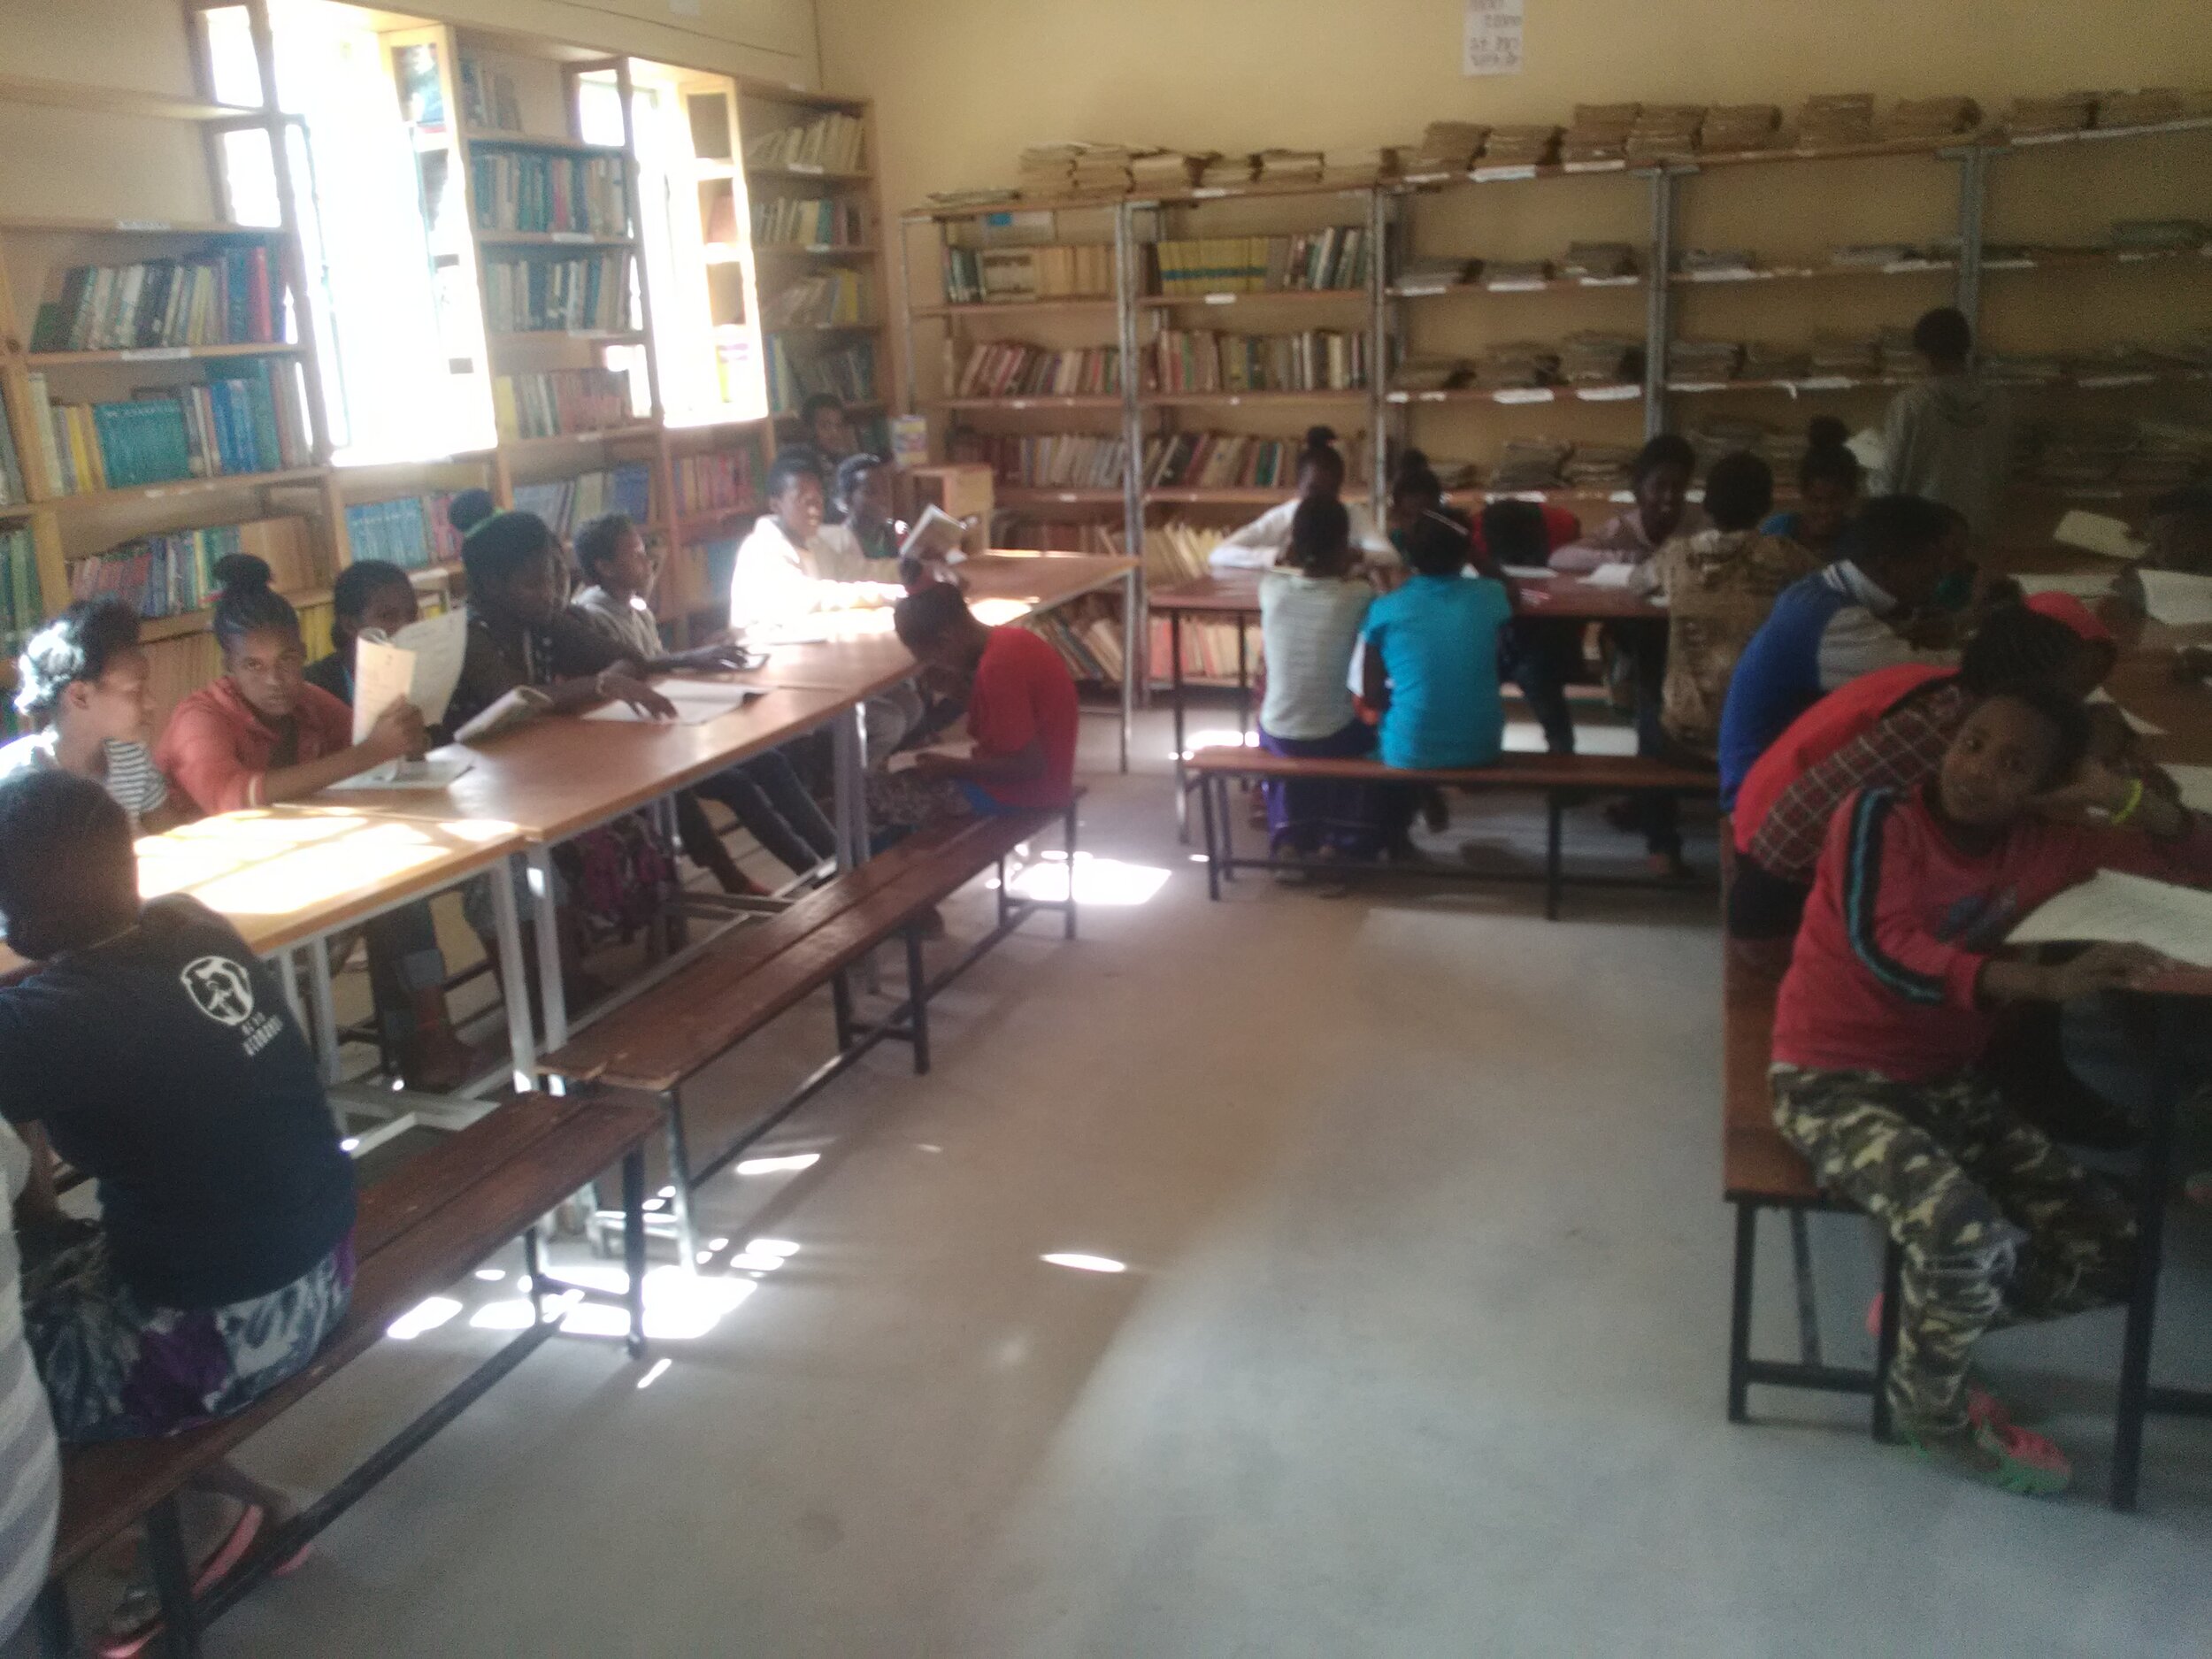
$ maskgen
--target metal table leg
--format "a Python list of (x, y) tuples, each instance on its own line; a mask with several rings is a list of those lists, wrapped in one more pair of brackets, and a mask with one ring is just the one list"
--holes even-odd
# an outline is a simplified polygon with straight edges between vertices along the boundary
[[(502, 963), (511, 964), (503, 995), (515, 1087), (521, 1093), (535, 1087), (534, 1048), (530, 1018), (526, 976), (520, 966), (525, 960), (512, 880), (507, 868), (494, 869), (489, 877), (493, 898), (495, 943)], [(557, 979), (557, 952), (555, 976)]]
[(866, 861), (868, 851), (867, 818), (865, 802), (865, 717), (864, 705), (857, 702), (833, 723), (833, 817), (839, 841), (839, 869), (848, 871)]
[(1121, 695), (1119, 772), (1128, 773), (1137, 691), (1148, 645), (1148, 627), (1141, 595), (1139, 569), (1133, 566), (1125, 573), (1123, 616), (1124, 647), (1120, 691)]
[(1178, 608), (1169, 612), (1171, 636), (1170, 690), (1172, 730), (1176, 821), (1179, 841), (1187, 844), (1189, 839), (1188, 790), (1186, 764), (1186, 717), (1182, 635), (1183, 612)]
[[(2138, 1503), (2144, 1425), (2150, 1402), (2149, 1377), (2167, 1198), (2172, 1176), (2176, 1108), (2185, 1084), (2180, 1060), (2184, 1012), (2192, 1007), (2192, 999), (2158, 998), (2156, 1088), (2139, 1179), (2137, 1203), (2137, 1256), (2127, 1305), (2108, 1501), (2115, 1509), (2132, 1511)], [(2193, 1002), (2200, 1018), (2203, 1002)]]
[[(558, 940), (557, 890), (549, 846), (533, 845), (521, 856), (533, 901), (545, 1048), (549, 1053), (565, 1046), (568, 1037), (568, 1022)], [(521, 986), (523, 977), (518, 956), (517, 986)]]
[(339, 1039), (327, 941), (318, 938), (304, 946), (309, 972), (310, 999), (316, 1048), (322, 1077), (327, 1085), (339, 1079)]
[(1237, 679), (1240, 742), (1250, 733), (1251, 706), (1248, 639), (1244, 612), (1239, 611), (1232, 614), (1237, 637)]

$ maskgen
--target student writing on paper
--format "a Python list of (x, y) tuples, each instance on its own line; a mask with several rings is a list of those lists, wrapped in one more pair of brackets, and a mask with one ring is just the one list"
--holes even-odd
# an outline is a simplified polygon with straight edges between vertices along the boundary
[(135, 833), (158, 833), (183, 819), (149, 747), (153, 705), (149, 691), (150, 661), (139, 641), (139, 618), (118, 599), (77, 603), (30, 637), (17, 664), (16, 708), (39, 728), (0, 749), (0, 780), (35, 771), (67, 771), (101, 784), (129, 816)]
[(1753, 763), (1796, 717), (1835, 688), (1875, 670), (1912, 661), (1949, 666), (1957, 660), (1948, 617), (1921, 618), (1955, 561), (1955, 517), (1936, 503), (1909, 496), (1886, 496), (1870, 503), (1861, 515), (1850, 555), (1785, 588), (1739, 658), (1723, 706), (1718, 752), (1723, 805), (1729, 805)]
[[(2002, 946), (2016, 923), (2055, 893), (2108, 866), (2200, 883), (2212, 880), (2212, 826), (2086, 757), (2090, 726), (2079, 701), (2047, 684), (2029, 684), (1987, 697), (1959, 729), (1934, 779), (1915, 792), (1866, 789), (1845, 803), (1830, 831), (1774, 1022), (1772, 1086), (1777, 1124), (1830, 1190), (1850, 1199), (1882, 1225), (1904, 1254), (1898, 1352), (1886, 1385), (1898, 1430), (1925, 1455), (1984, 1483), (2018, 1492), (2057, 1491), (2071, 1474), (2066, 1457), (2051, 1441), (2015, 1427), (2001, 1400), (1968, 1383), (1977, 1340), (1993, 1325), (2104, 1306), (2125, 1292), (2134, 1245), (2131, 1207), (2014, 1113), (1978, 1067), (2003, 1006), (2020, 1002), (2065, 1002), (2139, 983), (2158, 962), (2135, 947), (2100, 946), (2059, 967), (2019, 958)], [(2065, 821), (2093, 811), (2100, 827)]]
[[(73, 1444), (165, 1436), (236, 1414), (308, 1365), (346, 1315), (353, 1278), (354, 1179), (312, 1053), (271, 971), (223, 918), (188, 896), (141, 902), (127, 814), (95, 783), (65, 773), (42, 773), (0, 784), (0, 904), (9, 947), (41, 969), (0, 992), (0, 1117), (42, 1128), (56, 1150), (99, 1185), (97, 1228), (49, 1227), (47, 1253), (26, 1264), (22, 1323), (62, 1441)], [(231, 1556), (289, 1515), (286, 1497), (221, 1462), (188, 1483), (220, 1504)], [(147, 1640), (156, 1604), (147, 1586), (118, 1609), (103, 1651), (134, 1651)]]
[[(298, 619), (288, 602), (267, 588), (268, 569), (259, 559), (240, 554), (218, 564), (215, 574), (226, 583), (214, 606), (212, 626), (227, 670), (222, 680), (188, 698), (174, 710), (156, 756), (182, 795), (210, 814), (295, 801), (392, 759), (419, 754), (427, 742), (419, 712), (404, 700), (389, 705), (361, 744), (350, 742), (354, 718), (347, 703), (306, 681)], [(410, 1085), (435, 1090), (456, 1087), (469, 1075), (472, 1056), (453, 1031), (443, 988), (447, 968), (427, 904), (412, 904), (380, 916), (365, 926), (373, 1004), (380, 1028)]]
[[(687, 854), (712, 874), (726, 892), (757, 895), (765, 890), (740, 870), (700, 805), (703, 798), (726, 804), (765, 850), (798, 874), (811, 869), (835, 853), (835, 832), (782, 751), (772, 750), (728, 769), (676, 795), (678, 829)], [(735, 659), (739, 648), (725, 644), (667, 657), (647, 599), (656, 573), (652, 555), (629, 517), (617, 512), (591, 520), (578, 532), (573, 551), (588, 586), (572, 602), (572, 613), (651, 668), (726, 667)]]
[(1946, 306), (1926, 311), (1914, 325), (1912, 344), (1928, 368), (1927, 379), (1898, 393), (1885, 416), (1882, 465), (1873, 487), (1878, 495), (1913, 495), (1950, 506), (1963, 516), (1976, 539), (1989, 535), (2012, 458), (2010, 411), (2005, 393), (1985, 383), (1972, 365), (1973, 335), (1967, 318), (1956, 308)]
[(1848, 446), (1848, 429), (1840, 419), (1825, 415), (1814, 418), (1808, 425), (1807, 447), (1798, 472), (1799, 506), (1770, 515), (1760, 526), (1762, 532), (1791, 539), (1824, 561), (1839, 554), (1842, 537), (1859, 504), (1863, 472), (1857, 456)]
[[(1308, 429), (1295, 463), (1294, 497), (1269, 510), (1228, 535), (1208, 554), (1212, 570), (1266, 569), (1277, 565), (1288, 544), (1292, 521), (1299, 501), (1317, 497), (1340, 499), (1347, 475), (1346, 465), (1333, 429), (1319, 425)], [(1394, 565), (1398, 560), (1391, 543), (1363, 503), (1344, 503), (1349, 516), (1352, 542), (1367, 559), (1386, 565)]]

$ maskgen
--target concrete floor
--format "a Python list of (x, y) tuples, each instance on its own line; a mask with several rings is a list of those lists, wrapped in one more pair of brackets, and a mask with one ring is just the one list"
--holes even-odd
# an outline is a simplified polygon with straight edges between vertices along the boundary
[[(1111, 773), (1110, 722), (1086, 723), (1091, 878), (1135, 903), (1094, 905), (1074, 946), (1045, 926), (1006, 945), (938, 1006), (936, 1071), (916, 1080), (902, 1052), (879, 1052), (761, 1150), (819, 1157), (803, 1171), (723, 1176), (703, 1198), (706, 1232), (726, 1241), (702, 1281), (719, 1298), (654, 1375), (606, 1342), (561, 1340), (540, 1353), (325, 1536), (315, 1560), (211, 1632), (211, 1655), (1325, 1655), (2204, 1654), (2212, 1644), (2212, 1434), (2193, 1424), (2154, 1425), (2144, 1514), (2116, 1517), (2097, 1504), (2118, 1325), (2106, 1317), (1992, 1340), (1998, 1374), (2052, 1402), (2090, 1492), (2041, 1503), (1966, 1487), (1867, 1441), (1863, 1405), (1762, 1392), (1749, 1427), (1722, 1417), (1729, 1223), (1718, 1197), (1717, 941), (1709, 895), (1584, 894), (1547, 926), (1531, 888), (1383, 892), (1333, 902), (1247, 878), (1217, 906), (1170, 826), (1164, 718), (1148, 719), (1133, 777)], [(370, 1356), (250, 1449), (257, 1473), (311, 1491), (494, 1341), (468, 1322), (514, 1293), (489, 1279), (457, 1288), (460, 1317)], [(695, 1146), (819, 1053), (827, 1014), (810, 1009), (694, 1091)], [(1861, 1223), (1833, 1217), (1815, 1232), (1829, 1356), (1861, 1360), (1872, 1259)], [(2202, 1297), (2171, 1294), (2162, 1371), (2212, 1377)], [(1770, 1352), (1794, 1340), (1780, 1224), (1765, 1236), (1760, 1339)], [(1047, 1263), (1059, 1251), (1125, 1263), (1118, 1274)], [(2212, 1244), (2187, 1225), (2177, 1249), (2200, 1271)], [(1525, 807), (1483, 813), (1526, 844)], [(1580, 844), (1620, 848), (1586, 811)], [(956, 936), (988, 901), (979, 892), (954, 911)]]

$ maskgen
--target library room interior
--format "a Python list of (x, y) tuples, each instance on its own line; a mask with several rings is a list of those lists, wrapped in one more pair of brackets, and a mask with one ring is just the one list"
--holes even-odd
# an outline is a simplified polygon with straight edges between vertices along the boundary
[(2202, 1655), (2212, 1595), (2212, 7), (1617, 0), (0, 0), (0, 1655)]

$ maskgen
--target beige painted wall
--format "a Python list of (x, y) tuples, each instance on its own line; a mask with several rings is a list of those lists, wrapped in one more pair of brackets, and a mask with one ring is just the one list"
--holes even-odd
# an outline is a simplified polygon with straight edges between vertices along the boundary
[[(1871, 90), (1887, 97), (1965, 92), (1998, 109), (2011, 94), (2082, 85), (2212, 84), (2212, 6), (2154, 0), (1527, 0), (1525, 71), (1474, 81), (1459, 74), (1457, 0), (819, 0), (825, 84), (876, 99), (885, 206), (895, 213), (938, 188), (1012, 182), (1016, 153), (1025, 144), (1075, 137), (1236, 150), (1280, 144), (1325, 148), (1410, 142), (1432, 119), (1563, 121), (1576, 100), (1798, 102), (1812, 91)], [(1937, 237), (1952, 228), (1955, 174), (1935, 163), (1750, 169), (1684, 191), (1684, 240), (1803, 256), (1840, 241)], [(2092, 236), (2116, 215), (2185, 212), (2212, 219), (2212, 141), (2125, 148), (2006, 163), (1992, 186), (1992, 234)], [(2016, 348), (2155, 336), (2212, 321), (2212, 273), (2134, 271), (2063, 288), (1993, 282), (1986, 311), (1992, 343)], [(1557, 253), (1572, 236), (1642, 235), (1645, 201), (1634, 183), (1578, 181), (1554, 187), (1468, 192), (1425, 204), (1416, 217), (1418, 249), (1509, 257)], [(1694, 299), (1678, 332), (1745, 339), (1803, 337), (1815, 325), (1897, 323), (1947, 296), (1933, 280), (1924, 288), (1893, 283), (1794, 285), (1794, 293)], [(1603, 326), (1641, 334), (1640, 301), (1626, 296), (1541, 296), (1510, 305), (1455, 301), (1415, 311), (1415, 346), (1463, 356), (1490, 341)], [(1479, 458), (1527, 418), (1456, 411), (1424, 418), (1418, 438), (1432, 449)], [(1555, 436), (1633, 437), (1633, 405), (1556, 415)], [(1729, 411), (1794, 426), (1807, 411), (1732, 399)], [(933, 334), (920, 347), (926, 387), (941, 349)], [(1033, 324), (1029, 337), (1070, 344), (1074, 337)], [(1260, 328), (1313, 326), (1279, 315)]]

